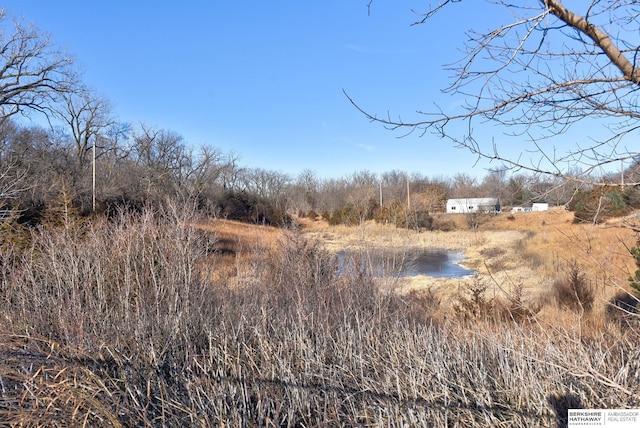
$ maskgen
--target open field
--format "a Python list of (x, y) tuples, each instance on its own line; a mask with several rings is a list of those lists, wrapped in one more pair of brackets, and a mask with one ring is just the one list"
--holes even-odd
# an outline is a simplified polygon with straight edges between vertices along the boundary
[[(1, 256), (0, 302), (0, 420), (11, 426), (276, 426), (366, 426), (533, 427), (566, 426), (567, 408), (636, 408), (640, 406), (640, 328), (637, 315), (608, 316), (603, 304), (626, 280), (630, 266), (622, 248), (634, 239), (627, 229), (572, 225), (566, 213), (542, 213), (511, 220), (504, 216), (490, 218), (475, 231), (413, 232), (368, 223), (360, 227), (328, 227), (320, 222), (305, 222), (290, 231), (226, 221), (194, 218), (193, 213), (176, 204), (162, 213), (151, 210), (106, 221), (34, 231), (27, 250), (6, 249)], [(474, 300), (462, 292), (475, 285), (453, 281), (460, 295), (448, 290), (450, 283), (438, 284), (421, 277), (412, 282), (376, 279), (353, 270), (337, 275), (332, 267), (332, 252), (344, 248), (381, 246), (464, 248), (468, 264), (481, 270), (480, 281), (512, 299), (514, 278), (522, 278), (528, 294), (522, 301), (545, 300), (539, 312), (523, 312), (513, 305), (496, 312), (488, 290), (486, 298)], [(586, 275), (602, 275), (603, 297), (591, 313), (559, 307), (545, 292), (555, 272), (575, 258)], [(526, 264), (526, 273), (516, 274), (520, 264)]]

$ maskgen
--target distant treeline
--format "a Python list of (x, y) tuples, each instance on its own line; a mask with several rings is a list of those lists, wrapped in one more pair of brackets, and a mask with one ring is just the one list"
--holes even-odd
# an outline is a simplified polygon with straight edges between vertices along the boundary
[[(168, 198), (181, 197), (196, 198), (203, 214), (263, 224), (287, 225), (294, 214), (324, 219), (333, 224), (352, 224), (371, 219), (407, 227), (429, 227), (431, 214), (443, 212), (447, 198), (497, 196), (503, 207), (527, 205), (537, 201), (549, 202), (553, 206), (566, 206), (576, 211), (579, 221), (593, 221), (595, 215), (622, 214), (631, 208), (640, 206), (638, 191), (632, 187), (587, 187), (579, 182), (509, 173), (505, 170), (491, 170), (480, 180), (461, 172), (450, 177), (430, 177), (421, 174), (392, 171), (380, 174), (362, 170), (340, 178), (320, 179), (312, 170), (305, 170), (296, 176), (260, 168), (242, 167), (237, 156), (209, 146), (193, 148), (176, 132), (142, 126), (137, 129), (121, 124), (104, 133), (96, 141), (95, 160), (93, 147), (80, 150), (72, 135), (61, 130), (21, 125), (9, 117), (0, 124), (0, 199), (3, 219), (11, 218), (25, 225), (37, 225), (44, 221), (58, 221), (65, 215), (87, 216), (93, 212), (111, 214), (123, 210), (139, 210), (146, 205), (160, 205)], [(638, 174), (638, 161), (625, 174)]]

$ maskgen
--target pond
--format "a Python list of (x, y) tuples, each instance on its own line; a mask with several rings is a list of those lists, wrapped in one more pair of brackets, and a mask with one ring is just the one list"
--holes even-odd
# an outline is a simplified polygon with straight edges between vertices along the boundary
[(370, 273), (375, 277), (409, 277), (423, 275), (439, 278), (464, 278), (472, 275), (477, 272), (458, 263), (464, 259), (463, 252), (440, 249), (410, 249), (406, 250), (396, 249), (385, 249), (376, 248), (365, 251), (339, 251), (335, 256), (338, 275), (344, 275), (351, 269), (359, 267), (356, 271)]

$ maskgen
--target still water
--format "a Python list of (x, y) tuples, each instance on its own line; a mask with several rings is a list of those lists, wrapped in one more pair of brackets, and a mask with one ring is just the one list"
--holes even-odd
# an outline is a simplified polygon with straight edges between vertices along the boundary
[(409, 250), (391, 249), (370, 249), (366, 251), (355, 252), (351, 251), (341, 251), (335, 254), (338, 275), (343, 275), (352, 270), (370, 274), (376, 277), (407, 277), (425, 275), (437, 278), (464, 278), (472, 275), (477, 272), (459, 264), (464, 258), (462, 251), (452, 251), (440, 249), (413, 249)]

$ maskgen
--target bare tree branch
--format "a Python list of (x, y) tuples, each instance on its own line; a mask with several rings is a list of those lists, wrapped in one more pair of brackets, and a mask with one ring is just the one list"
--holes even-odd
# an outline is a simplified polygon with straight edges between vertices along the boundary
[(84, 162), (88, 152), (97, 142), (108, 129), (115, 124), (115, 120), (111, 116), (111, 112), (109, 102), (104, 98), (97, 95), (92, 91), (86, 88), (80, 88), (76, 91), (62, 94), (60, 103), (62, 107), (56, 113), (68, 127), (71, 132), (75, 145), (77, 158), (82, 162)]
[(60, 94), (72, 90), (76, 81), (72, 66), (72, 59), (57, 49), (53, 44), (50, 39), (42, 35), (34, 27), (22, 25), (18, 22), (10, 22), (5, 11), (0, 10), (0, 117), (7, 117), (20, 113), (35, 111), (47, 114), (51, 114), (51, 102)]
[[(418, 110), (414, 119), (393, 118), (390, 113), (378, 115), (361, 106), (345, 91), (348, 100), (367, 118), (395, 131), (404, 130), (403, 135), (432, 133), (470, 151), (478, 157), (502, 163), (513, 169), (580, 180), (567, 172), (579, 167), (585, 172), (585, 182), (592, 182), (594, 174), (603, 171), (614, 162), (639, 159), (640, 152), (623, 143), (631, 136), (636, 135), (640, 122), (637, 100), (640, 87), (640, 71), (636, 63), (640, 49), (637, 37), (640, 21), (636, 1), (593, 0), (569, 9), (559, 0), (532, 0), (525, 5), (499, 0), (487, 0), (484, 4), (489, 12), (501, 8), (508, 11), (514, 19), (485, 32), (467, 31), (468, 40), (462, 59), (444, 67), (453, 73), (452, 83), (443, 92), (466, 98), (460, 113), (451, 114), (436, 106), (435, 111)], [(496, 144), (476, 139), (474, 129), (481, 124), (498, 124), (504, 134), (528, 142), (530, 149), (516, 157), (503, 155)], [(559, 154), (552, 139), (564, 134), (576, 124), (593, 120), (609, 131), (609, 135), (580, 142), (572, 149)], [(413, 25), (428, 24), (439, 17), (439, 12), (446, 8), (464, 8), (466, 3), (454, 0), (444, 0), (424, 13)]]

